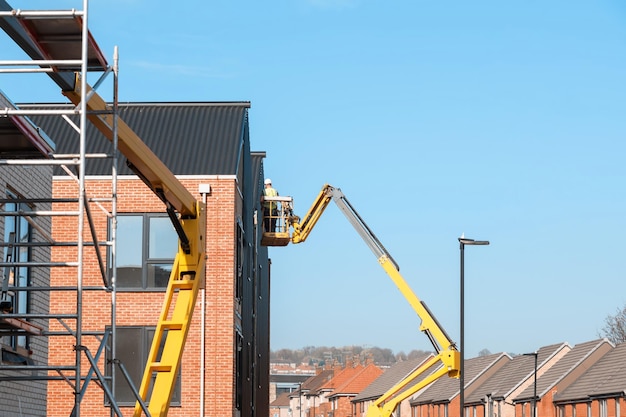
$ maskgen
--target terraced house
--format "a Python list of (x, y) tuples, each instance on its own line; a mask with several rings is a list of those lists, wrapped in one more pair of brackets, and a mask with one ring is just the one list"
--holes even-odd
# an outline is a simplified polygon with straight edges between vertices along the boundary
[[(626, 342), (616, 346), (604, 338), (573, 345), (565, 342), (541, 347), (534, 352), (512, 355), (503, 352), (467, 359), (465, 363), (465, 400), (461, 412), (459, 379), (445, 377), (438, 379), (399, 403), (393, 412), (396, 417), (578, 417), (626, 417), (626, 377), (623, 371), (626, 364)], [(363, 417), (381, 414), (383, 404), (372, 414), (367, 413), (376, 401), (423, 365), (433, 355), (425, 355), (410, 360), (399, 362), (383, 371), (381, 375), (370, 382), (365, 376), (357, 383), (360, 377), (352, 365), (345, 367), (349, 370), (322, 370), (302, 383), (300, 388), (288, 394), (289, 402), (281, 395), (271, 403), (272, 417), (298, 416), (313, 417)], [(362, 386), (358, 393), (350, 396), (351, 406), (348, 410), (332, 399), (339, 397), (358, 384)], [(435, 369), (428, 367), (426, 371), (395, 393), (400, 397)], [(350, 384), (340, 380), (351, 371)]]

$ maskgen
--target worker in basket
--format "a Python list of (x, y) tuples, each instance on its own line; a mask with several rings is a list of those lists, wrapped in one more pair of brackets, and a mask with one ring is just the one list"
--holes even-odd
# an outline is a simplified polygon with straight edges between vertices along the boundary
[[(263, 206), (264, 226), (265, 232), (270, 232), (274, 233), (276, 228), (276, 223), (278, 216), (278, 207), (276, 201), (263, 201)], [(265, 178), (264, 184), (263, 197), (278, 197), (278, 192), (272, 186), (272, 182), (270, 178)]]

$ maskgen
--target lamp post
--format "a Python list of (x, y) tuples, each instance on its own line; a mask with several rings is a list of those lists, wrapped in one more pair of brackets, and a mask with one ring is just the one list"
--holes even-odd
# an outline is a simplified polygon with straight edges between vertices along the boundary
[(465, 372), (464, 367), (464, 351), (465, 353), (464, 344), (464, 254), (466, 245), (475, 246), (489, 245), (490, 241), (482, 241), (466, 238), (462, 235), (458, 240), (460, 244), (460, 371), (459, 375), (460, 383), (460, 417), (464, 417), (464, 376)]
[(532, 404), (532, 410), (531, 417), (536, 417), (536, 411), (537, 389), (537, 368), (538, 356), (538, 352), (534, 351), (536, 352), (529, 353), (525, 353), (522, 355), (527, 356), (534, 356), (534, 384)]

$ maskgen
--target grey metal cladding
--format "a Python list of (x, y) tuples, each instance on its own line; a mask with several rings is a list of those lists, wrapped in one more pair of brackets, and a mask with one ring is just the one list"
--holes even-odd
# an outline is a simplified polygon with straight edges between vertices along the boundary
[[(175, 175), (236, 175), (240, 148), (248, 121), (249, 102), (176, 102), (172, 103), (120, 103), (118, 113), (121, 119), (126, 123)], [(57, 153), (62, 154), (78, 153), (79, 147), (78, 135), (61, 117), (43, 116), (32, 116), (33, 120), (57, 143)], [(111, 153), (111, 144), (92, 124), (87, 123), (86, 153)], [(111, 162), (103, 159), (89, 159), (86, 164), (86, 175), (111, 175)], [(29, 105), (21, 104), (18, 108), (27, 109), (37, 108), (44, 109), (69, 107), (61, 104), (39, 104)], [(126, 165), (125, 158), (121, 157), (118, 166), (118, 175), (134, 174)], [(74, 116), (73, 121), (77, 123), (78, 118)]]

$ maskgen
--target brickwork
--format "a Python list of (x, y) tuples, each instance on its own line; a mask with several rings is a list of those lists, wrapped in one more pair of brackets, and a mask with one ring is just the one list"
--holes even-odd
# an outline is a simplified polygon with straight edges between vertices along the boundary
[[(45, 415), (46, 405), (46, 381), (2, 381), (0, 385), (0, 416), (38, 416)], [(27, 198), (49, 198), (51, 186), (51, 167), (28, 167), (12, 166), (10, 167), (0, 167), (0, 184), (5, 188), (1, 192), (2, 198), (6, 198), (6, 191), (10, 191), (18, 197)], [(32, 352), (31, 358), (36, 365), (45, 365), (48, 357), (48, 341), (46, 337), (29, 336), (28, 346)], [(48, 312), (49, 297), (47, 292), (34, 292), (29, 295), (29, 313), (38, 314), (43, 314)], [(49, 272), (47, 268), (32, 268), (30, 272), (30, 280), (32, 286), (47, 286), (49, 282)], [(31, 261), (36, 262), (47, 262), (49, 258), (49, 248), (38, 247), (31, 250)], [(34, 217), (34, 222), (49, 234), (51, 222), (50, 217)], [(49, 210), (49, 203), (38, 203), (32, 210)], [(36, 241), (42, 241), (43, 237), (37, 230), (32, 228), (32, 238)], [(32, 319), (34, 323), (45, 329), (48, 324), (47, 320), (39, 319)], [(5, 217), (0, 217), (0, 236), (4, 237), (4, 231)], [(0, 345), (7, 346), (11, 341), (6, 337), (2, 337), (0, 341)], [(0, 254), (4, 258), (5, 248), (1, 248)]]
[[(211, 184), (211, 193), (207, 198), (207, 248), (205, 338), (205, 416), (233, 416), (234, 378), (234, 310), (235, 244), (236, 240), (235, 225), (239, 195), (234, 178), (226, 177), (222, 179), (182, 179), (182, 183), (200, 200), (202, 196), (197, 192), (200, 184)], [(171, 407), (168, 416), (173, 417), (197, 415), (200, 407), (201, 305), (201, 294), (196, 304), (192, 323), (182, 359), (182, 407)], [(164, 292), (117, 292), (117, 325), (155, 326), (161, 310)], [(139, 179), (118, 179), (118, 213), (165, 212), (164, 205)], [(102, 291), (86, 291), (84, 295), (83, 330), (102, 331), (110, 319), (111, 295)], [(73, 404), (72, 390), (63, 382), (50, 382), (49, 387), (48, 416), (69, 416)], [(92, 383), (81, 405), (81, 415), (94, 416), (109, 413), (103, 406), (104, 392)], [(73, 338), (56, 338), (50, 340), (51, 361), (73, 363), (75, 353), (72, 348)], [(102, 286), (102, 281), (94, 251), (89, 248), (85, 251), (83, 285)], [(53, 236), (61, 240), (74, 240), (77, 232), (75, 219), (54, 218)], [(54, 292), (51, 296), (51, 308), (56, 314), (76, 311), (76, 299), (63, 292)], [(88, 197), (111, 197), (110, 180), (88, 180), (86, 185)], [(77, 196), (75, 182), (54, 178), (53, 194), (56, 198)], [(99, 240), (104, 240), (107, 235), (107, 218), (104, 212), (90, 205)], [(76, 274), (58, 270), (52, 272), (51, 278), (55, 285), (76, 285)], [(76, 259), (75, 249), (55, 248), (52, 254), (53, 261)], [(99, 343), (95, 338), (85, 336), (82, 343), (94, 353)], [(124, 415), (132, 415), (132, 407), (123, 407)], [(85, 236), (89, 238), (89, 228), (85, 227)], [(103, 204), (106, 210), (110, 210), (110, 205)], [(65, 209), (60, 203), (56, 209)], [(54, 329), (59, 330), (60, 326), (55, 324)]]

